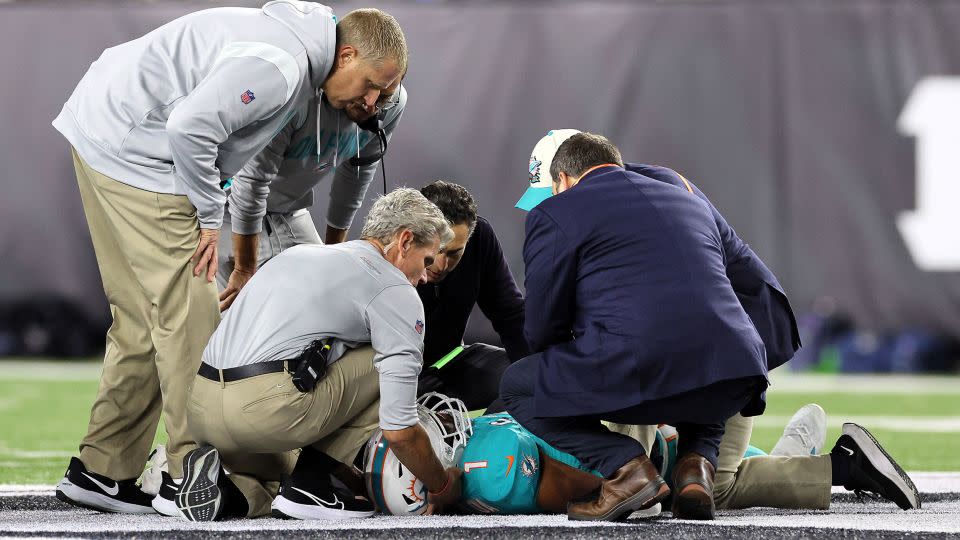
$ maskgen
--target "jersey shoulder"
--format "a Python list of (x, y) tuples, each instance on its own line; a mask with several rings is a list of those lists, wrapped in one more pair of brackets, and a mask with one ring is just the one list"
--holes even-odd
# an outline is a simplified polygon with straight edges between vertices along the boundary
[(507, 413), (481, 416), (473, 420), (473, 432), (461, 457), (460, 465), (464, 472), (463, 494), (465, 503), (475, 511), (483, 513), (523, 514), (537, 512), (536, 493), (541, 469), (539, 448), (534, 437)]

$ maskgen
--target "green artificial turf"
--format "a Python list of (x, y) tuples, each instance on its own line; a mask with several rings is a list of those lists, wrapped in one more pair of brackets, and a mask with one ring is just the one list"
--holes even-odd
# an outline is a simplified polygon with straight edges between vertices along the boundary
[[(79, 442), (85, 433), (91, 406), (96, 394), (100, 365), (94, 362), (0, 362), (0, 484), (54, 484), (61, 478), (71, 455), (77, 455)], [(956, 377), (956, 391), (949, 391), (951, 380), (939, 379), (939, 386), (928, 392), (923, 391), (924, 378), (917, 378), (919, 390), (908, 392), (891, 390), (850, 394), (835, 390), (822, 391), (793, 387), (787, 389), (772, 387), (768, 393), (768, 405), (764, 422), (758, 421), (751, 440), (754, 445), (769, 452), (780, 436), (783, 424), (802, 404), (815, 402), (823, 406), (833, 424), (851, 417), (938, 419), (960, 419), (960, 377)], [(960, 430), (916, 431), (897, 430), (865, 424), (888, 451), (907, 471), (960, 471)], [(832, 425), (828, 432), (825, 450), (829, 451), (839, 434), (839, 425)], [(157, 438), (158, 442), (166, 439), (161, 426)]]

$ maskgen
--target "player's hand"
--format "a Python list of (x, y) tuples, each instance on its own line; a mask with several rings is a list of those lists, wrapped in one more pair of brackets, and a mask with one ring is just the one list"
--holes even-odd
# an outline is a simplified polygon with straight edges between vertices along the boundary
[(248, 270), (235, 268), (229, 278), (225, 289), (221, 292), (219, 298), (220, 302), (219, 306), (221, 313), (230, 307), (236, 298), (240, 291), (252, 277), (255, 272), (255, 269)]
[(431, 514), (438, 514), (460, 501), (462, 494), (462, 483), (463, 471), (456, 467), (451, 467), (446, 469), (447, 479), (446, 485), (438, 492), (428, 491), (428, 501), (429, 505), (428, 510)]
[(207, 229), (201, 228), (198, 247), (191, 260), (195, 266), (193, 272), (195, 278), (205, 272), (208, 282), (213, 282), (216, 274), (218, 262), (217, 251), (220, 229)]

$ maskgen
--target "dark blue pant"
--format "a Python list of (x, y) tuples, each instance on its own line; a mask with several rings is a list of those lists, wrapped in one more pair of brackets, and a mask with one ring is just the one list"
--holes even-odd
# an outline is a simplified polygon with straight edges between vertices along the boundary
[(542, 360), (539, 353), (519, 360), (507, 369), (501, 381), (500, 394), (508, 412), (524, 427), (553, 446), (578, 458), (585, 466), (596, 470), (608, 478), (631, 459), (646, 453), (642, 445), (634, 439), (622, 434), (612, 432), (602, 424), (602, 420), (625, 424), (641, 425), (667, 423), (676, 427), (679, 435), (678, 457), (693, 451), (708, 459), (716, 468), (720, 440), (723, 435), (726, 420), (743, 409), (753, 397), (762, 383), (762, 378), (733, 379), (712, 384), (706, 387), (651, 401), (617, 411), (583, 416), (555, 418), (535, 416), (535, 385)]

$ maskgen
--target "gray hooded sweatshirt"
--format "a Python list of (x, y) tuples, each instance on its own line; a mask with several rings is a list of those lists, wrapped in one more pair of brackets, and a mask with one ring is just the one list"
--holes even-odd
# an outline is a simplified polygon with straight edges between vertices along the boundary
[[(350, 166), (348, 160), (355, 156), (372, 156), (380, 150), (380, 144), (375, 134), (362, 130), (341, 110), (337, 110), (318, 97), (311, 101), (305, 122), (298, 118), (290, 122), (262, 152), (248, 162), (234, 179), (229, 196), (229, 208), (233, 232), (240, 234), (256, 234), (260, 232), (264, 213), (289, 213), (312, 206), (314, 199), (313, 188), (332, 174), (327, 220), (328, 226), (348, 230), (376, 173), (379, 162), (363, 167)], [(399, 121), (407, 102), (407, 93), (402, 84), (397, 94), (398, 105), (385, 112), (384, 129), (388, 142)]]
[(197, 12), (177, 19), (133, 41), (109, 48), (93, 63), (53, 123), (94, 170), (130, 186), (157, 193), (185, 195), (196, 208), (201, 228), (217, 228), (221, 225), (225, 196), (219, 182), (237, 173), (247, 161), (261, 151), (296, 115), (306, 113), (306, 105), (330, 72), (335, 57), (336, 19), (328, 6), (295, 0), (274, 0), (261, 8), (216, 8)]

